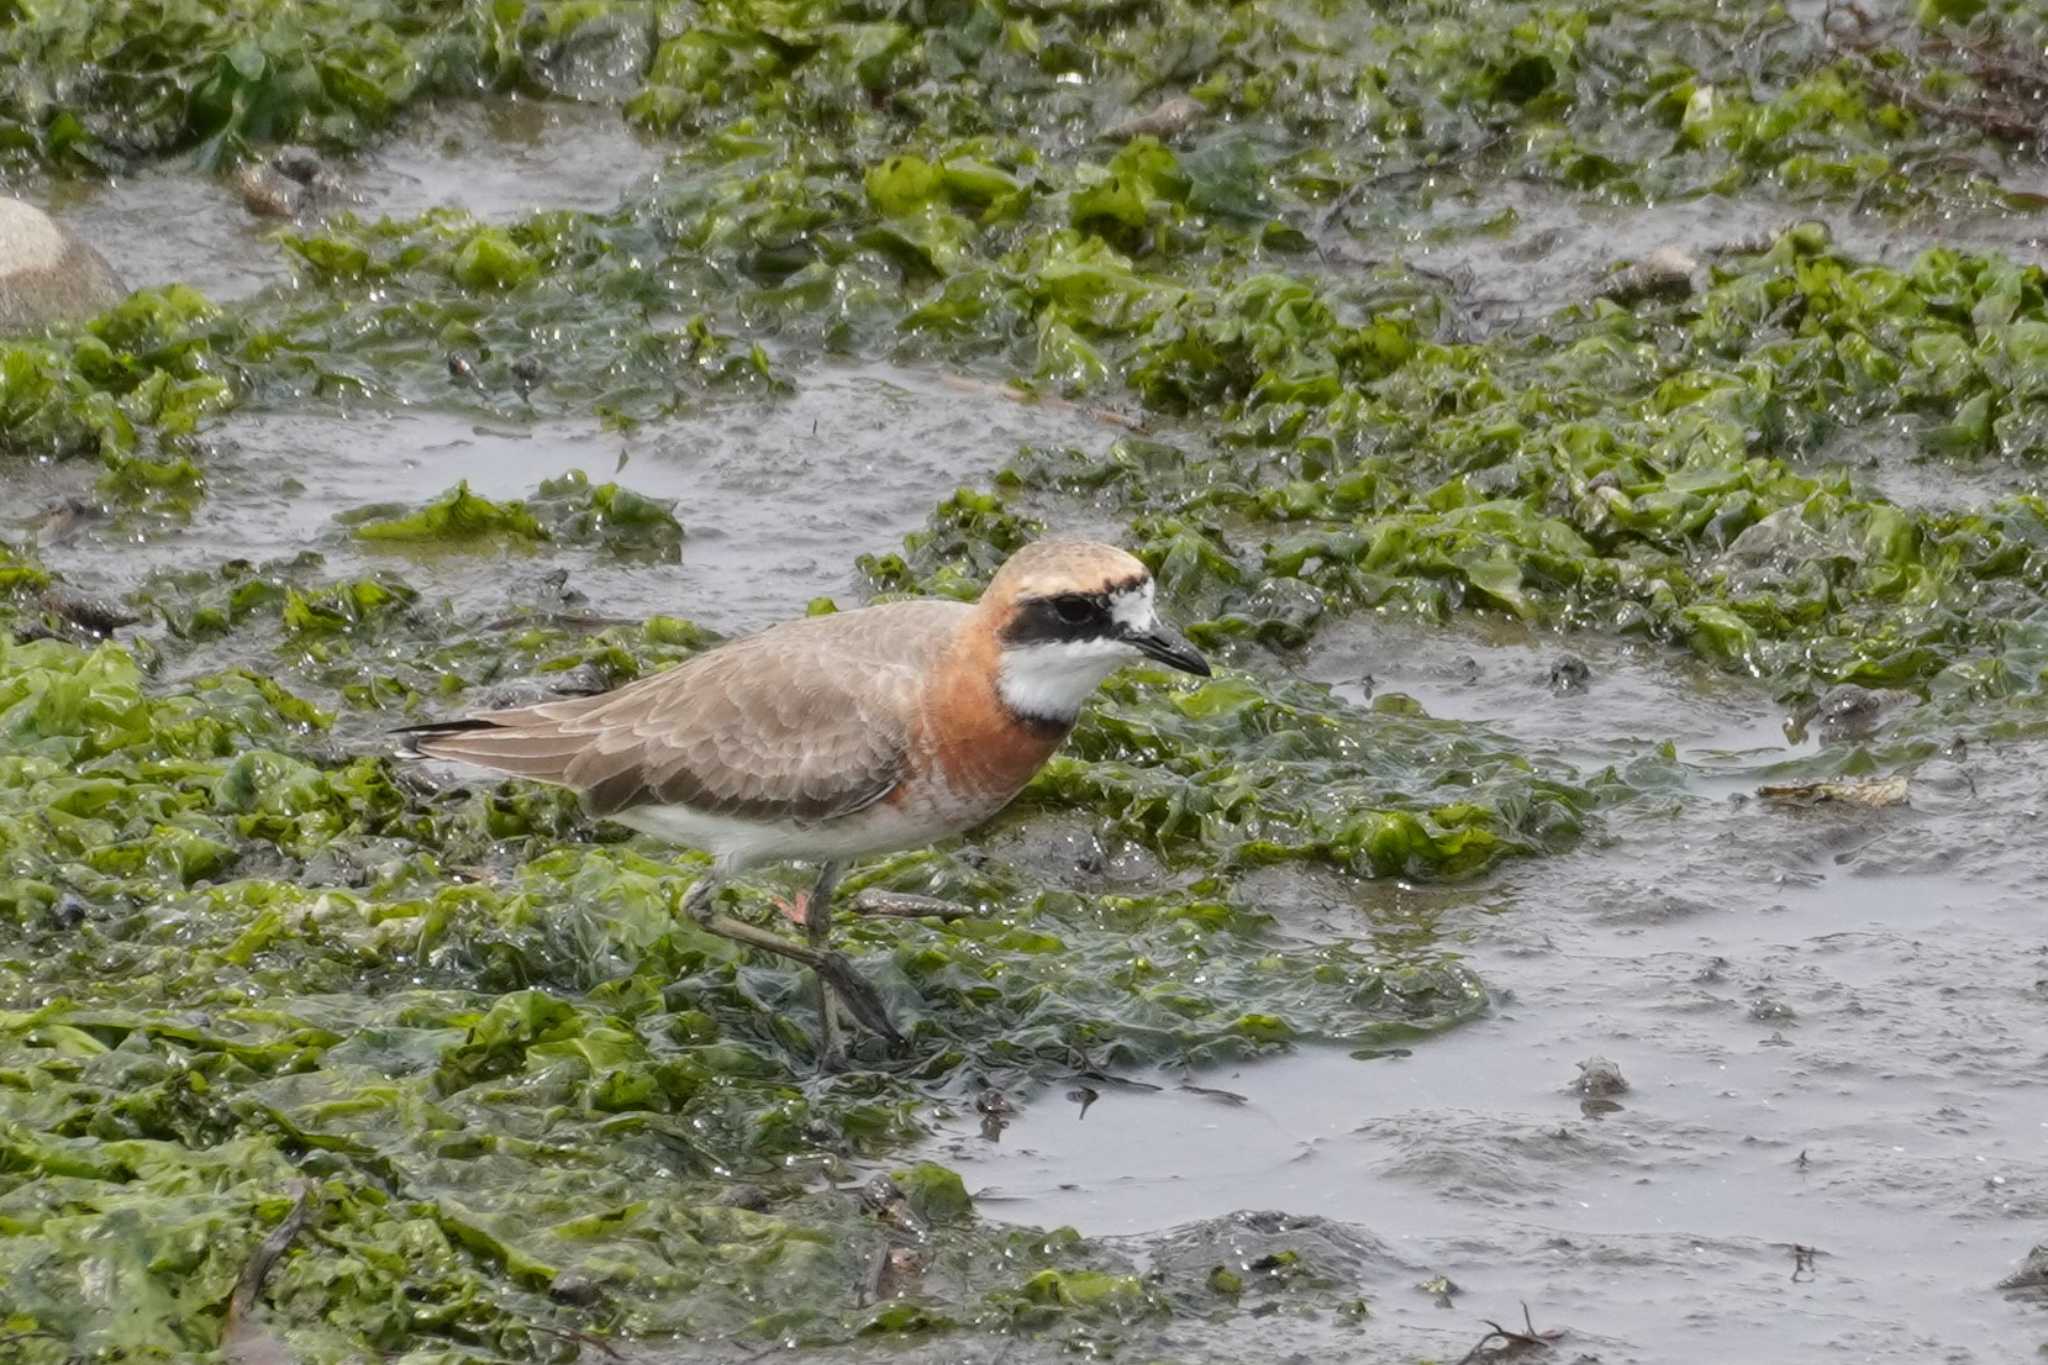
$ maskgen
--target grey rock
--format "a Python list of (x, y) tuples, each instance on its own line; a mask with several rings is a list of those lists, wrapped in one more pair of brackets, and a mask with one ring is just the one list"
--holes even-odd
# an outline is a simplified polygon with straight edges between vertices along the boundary
[(1572, 1083), (1572, 1089), (1583, 1095), (1604, 1097), (1627, 1092), (1630, 1087), (1616, 1062), (1596, 1055), (1578, 1063), (1580, 1074)]
[(1997, 1287), (2009, 1294), (2040, 1296), (2048, 1292), (2048, 1246), (2038, 1245), (2031, 1249), (2014, 1272), (1999, 1281)]
[(38, 330), (49, 324), (92, 316), (123, 300), (129, 291), (107, 261), (91, 246), (36, 207), (16, 199), (0, 198), (0, 335)]
[(1854, 684), (1843, 683), (1834, 687), (1820, 697), (1817, 703), (1817, 718), (1826, 731), (1842, 737), (1863, 736), (1873, 731), (1886, 701), (1881, 694)]

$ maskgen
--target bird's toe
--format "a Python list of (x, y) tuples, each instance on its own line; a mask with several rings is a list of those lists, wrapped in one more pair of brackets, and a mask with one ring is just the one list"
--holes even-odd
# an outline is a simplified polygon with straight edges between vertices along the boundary
[(893, 1023), (878, 991), (842, 953), (830, 952), (823, 955), (818, 972), (838, 994), (848, 1010), (862, 1026), (893, 1042), (902, 1042), (902, 1035)]

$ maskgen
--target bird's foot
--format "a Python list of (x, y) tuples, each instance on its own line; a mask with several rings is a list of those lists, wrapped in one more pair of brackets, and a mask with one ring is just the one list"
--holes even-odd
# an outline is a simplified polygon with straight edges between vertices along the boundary
[(934, 897), (869, 888), (855, 896), (847, 908), (854, 913), (887, 917), (956, 919), (978, 916), (979, 910)]
[(794, 897), (787, 899), (770, 896), (770, 903), (790, 922), (800, 927), (806, 927), (812, 893), (806, 890), (797, 892)]
[(836, 996), (857, 1023), (892, 1042), (903, 1042), (903, 1036), (893, 1023), (878, 991), (853, 965), (844, 955), (835, 951), (821, 953), (815, 967), (822, 990)]

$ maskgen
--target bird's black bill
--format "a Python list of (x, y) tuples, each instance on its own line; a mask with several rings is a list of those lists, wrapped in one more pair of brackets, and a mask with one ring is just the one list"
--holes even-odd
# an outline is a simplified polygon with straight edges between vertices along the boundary
[(1206, 660), (1180, 634), (1164, 624), (1158, 624), (1148, 631), (1130, 636), (1130, 643), (1147, 656), (1180, 671), (1204, 677), (1211, 676), (1212, 671)]

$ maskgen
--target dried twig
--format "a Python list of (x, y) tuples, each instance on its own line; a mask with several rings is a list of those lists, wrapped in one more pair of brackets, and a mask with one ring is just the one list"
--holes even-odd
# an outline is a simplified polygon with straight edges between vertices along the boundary
[(610, 1359), (625, 1360), (625, 1356), (605, 1338), (576, 1329), (566, 1329), (535, 1323), (527, 1323), (527, 1330), (571, 1342), (579, 1346), (595, 1347)]
[(1020, 404), (1031, 404), (1054, 410), (1073, 412), (1103, 423), (1141, 434), (1148, 430), (1142, 420), (1107, 408), (1084, 405), (1059, 397), (960, 375), (943, 375), (941, 380), (950, 387), (966, 392), (999, 396)]
[(1528, 1307), (1525, 1301), (1522, 1305), (1526, 1330), (1520, 1331), (1505, 1328), (1492, 1320), (1482, 1319), (1491, 1330), (1460, 1359), (1457, 1365), (1472, 1365), (1477, 1361), (1509, 1359), (1527, 1352), (1549, 1350), (1563, 1334), (1561, 1329), (1539, 1332), (1534, 1326)]
[(1997, 137), (2011, 141), (2030, 141), (2041, 137), (2047, 130), (2040, 119), (2010, 107), (1976, 108), (1934, 100), (1888, 78), (1867, 65), (1859, 77), (1877, 94), (1890, 102), (1943, 121), (1966, 124)]
[(1511, 130), (1502, 126), (1482, 141), (1461, 149), (1439, 161), (1383, 171), (1353, 183), (1333, 202), (1318, 221), (1316, 232), (1318, 238), (1325, 236), (1338, 216), (1353, 205), (1367, 192), (1402, 180), (1420, 177), (1424, 178), (1457, 169), (1478, 158), (1505, 142)]
[(316, 1186), (310, 1181), (297, 1182), (295, 1203), (280, 1224), (261, 1241), (245, 1265), (229, 1300), (221, 1352), (234, 1365), (289, 1365), (290, 1357), (281, 1342), (266, 1328), (249, 1320), (266, 1277), (310, 1218)]
[[(1829, 3), (1820, 20), (1821, 37), (1829, 52), (1856, 65), (1859, 77), (1877, 97), (1937, 120), (1969, 126), (2006, 141), (2023, 142), (2048, 139), (2048, 66), (2023, 64), (2013, 53), (1991, 49), (1987, 38), (1960, 44), (1944, 39), (1923, 40), (1909, 56), (1968, 53), (1971, 66), (1964, 72), (1982, 88), (1982, 105), (1974, 105), (1938, 100), (1884, 73), (1874, 56), (1883, 48), (1895, 46), (1896, 25), (1880, 25), (1869, 13), (1853, 3)], [(1855, 20), (1853, 29), (1834, 22), (1838, 15)], [(2006, 96), (2001, 103), (1993, 101), (1994, 90)]]

